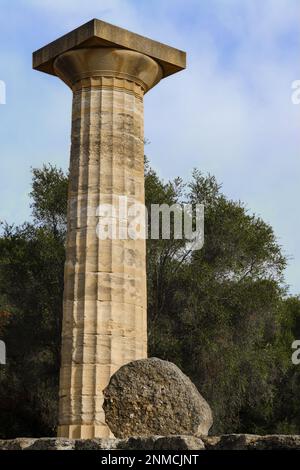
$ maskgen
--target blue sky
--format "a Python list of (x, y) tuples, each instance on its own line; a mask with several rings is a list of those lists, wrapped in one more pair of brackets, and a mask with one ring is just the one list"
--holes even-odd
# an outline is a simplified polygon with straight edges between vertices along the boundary
[(248, 208), (272, 225), (286, 254), (291, 257), (286, 277), (293, 293), (300, 293), (300, 249), (299, 238), (300, 226), (298, 203), (300, 196), (300, 107), (291, 103), (291, 83), (300, 79), (300, 0), (84, 0), (1, 0), (0, 21), (0, 79), (7, 83), (7, 105), (0, 105), (0, 219), (20, 223), (29, 217), (30, 167), (40, 166), (45, 162), (52, 162), (67, 170), (69, 157), (71, 103), (71, 93), (65, 85), (57, 79), (31, 70), (31, 54), (35, 50), (94, 17), (101, 19), (188, 51), (188, 69), (163, 81), (145, 97), (145, 134), (150, 143), (145, 149), (154, 167), (164, 179), (180, 175), (187, 178), (194, 166), (214, 174), (223, 185), (223, 191), (230, 197), (245, 202)]

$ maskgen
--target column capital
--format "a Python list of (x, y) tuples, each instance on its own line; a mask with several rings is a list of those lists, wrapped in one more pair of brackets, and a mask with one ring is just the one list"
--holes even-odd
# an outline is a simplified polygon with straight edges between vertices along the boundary
[(74, 81), (83, 79), (77, 75), (87, 73), (86, 78), (91, 78), (90, 71), (97, 72), (96, 77), (107, 77), (106, 70), (115, 72), (113, 76), (119, 78), (121, 73), (123, 79), (127, 77), (140, 85), (146, 92), (163, 78), (167, 77), (186, 68), (186, 53), (180, 50), (97, 19), (92, 20), (45, 46), (33, 53), (33, 69), (56, 76), (59, 75), (69, 86), (74, 87)]
[[(86, 79), (90, 79), (90, 86), (102, 85), (108, 87), (120, 86), (123, 80), (123, 88), (133, 88), (125, 82), (132, 82), (138, 85), (145, 93), (160, 81), (163, 75), (162, 69), (158, 62), (150, 57), (138, 52), (130, 50), (106, 47), (90, 47), (88, 48), (81, 48), (68, 51), (58, 56), (55, 60), (53, 66), (56, 75), (64, 81), (73, 90), (87, 83)], [(94, 79), (106, 77), (106, 81)]]

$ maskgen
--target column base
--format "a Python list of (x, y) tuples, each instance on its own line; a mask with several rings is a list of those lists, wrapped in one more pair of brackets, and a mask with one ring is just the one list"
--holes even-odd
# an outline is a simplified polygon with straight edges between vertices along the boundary
[(114, 437), (113, 433), (110, 430), (107, 425), (79, 425), (73, 424), (75, 425), (62, 425), (58, 426), (57, 437), (61, 438), (78, 439), (106, 438)]

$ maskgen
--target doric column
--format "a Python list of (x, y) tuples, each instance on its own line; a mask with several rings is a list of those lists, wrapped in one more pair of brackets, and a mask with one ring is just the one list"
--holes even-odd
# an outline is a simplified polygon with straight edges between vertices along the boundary
[[(63, 330), (62, 335), (62, 359), (60, 381), (59, 436), (85, 437), (104, 436), (109, 434), (102, 407), (102, 391), (107, 385), (112, 374), (122, 365), (133, 360), (147, 357), (146, 279), (145, 250), (145, 240), (119, 239), (118, 233), (122, 223), (120, 219), (120, 202), (126, 199), (128, 204), (136, 202), (144, 203), (143, 95), (162, 75), (160, 66), (152, 59), (139, 53), (122, 49), (104, 48), (90, 48), (67, 52), (56, 59), (54, 67), (58, 75), (73, 88), (72, 144), (71, 149), (68, 223), (66, 254)], [(116, 221), (112, 221), (117, 232), (106, 239), (100, 233), (111, 214), (105, 214), (106, 205), (114, 208)]]
[[(146, 260), (145, 239), (129, 237), (127, 230), (128, 218), (122, 205), (144, 204), (144, 160), (143, 95), (164, 77), (174, 71), (164, 70), (164, 63), (141, 50), (124, 48), (124, 42), (99, 44), (95, 40), (95, 30), (91, 42), (83, 41), (78, 31), (73, 33), (58, 46), (56, 42), (36, 53), (36, 68), (53, 74), (61, 78), (73, 91), (72, 135), (68, 205), (68, 227), (67, 231), (61, 365), (59, 399), (59, 420), (58, 435), (62, 437), (79, 438), (105, 437), (111, 434), (105, 422), (102, 391), (115, 371), (124, 364), (147, 356), (146, 277)], [(109, 219), (113, 233), (103, 237)], [(114, 39), (120, 29), (111, 26)], [(75, 36), (76, 47), (72, 41)]]

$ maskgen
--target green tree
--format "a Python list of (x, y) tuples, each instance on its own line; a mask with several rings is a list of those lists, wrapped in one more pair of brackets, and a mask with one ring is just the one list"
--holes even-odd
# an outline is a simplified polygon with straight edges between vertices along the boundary
[[(18, 227), (3, 225), (3, 232), (0, 241), (0, 312), (6, 312), (3, 339), (6, 341), (8, 364), (0, 369), (0, 414), (1, 418), (0, 431), (2, 437), (9, 438), (17, 436), (54, 435), (57, 419), (57, 403), (60, 345), (60, 336), (62, 312), (64, 249), (67, 191), (67, 177), (59, 170), (50, 165), (38, 170), (33, 170), (32, 204), (34, 221)], [(4, 314), (0, 315), (3, 323)]]
[(163, 184), (151, 169), (146, 169), (146, 182), (151, 181), (151, 186), (146, 184), (148, 204), (167, 200), (170, 204), (182, 200), (191, 203), (203, 203), (205, 207), (205, 243), (202, 250), (189, 252), (177, 241), (148, 242), (148, 290), (150, 294), (148, 310), (150, 353), (174, 362), (187, 373), (212, 406), (215, 418), (214, 432), (236, 432), (243, 429), (241, 414), (246, 415), (248, 410), (260, 409), (260, 414), (256, 421), (247, 420), (248, 432), (258, 431), (268, 421), (272, 408), (278, 374), (276, 351), (277, 325), (281, 299), (284, 294), (282, 283), (286, 261), (277, 243), (272, 229), (260, 219), (248, 213), (243, 204), (229, 200), (223, 194), (214, 177), (204, 177), (199, 171), (194, 171), (192, 181), (185, 186), (178, 182)]

